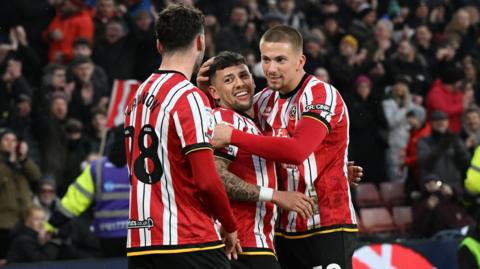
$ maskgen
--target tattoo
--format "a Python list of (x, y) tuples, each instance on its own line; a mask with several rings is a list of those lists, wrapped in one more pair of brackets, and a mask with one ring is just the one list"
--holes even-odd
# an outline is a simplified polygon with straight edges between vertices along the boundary
[(249, 183), (243, 180), (229, 171), (228, 170), (228, 165), (231, 163), (228, 160), (215, 156), (215, 164), (220, 177), (223, 181), (227, 195), (230, 200), (239, 201), (254, 202), (258, 201), (259, 197), (259, 186)]

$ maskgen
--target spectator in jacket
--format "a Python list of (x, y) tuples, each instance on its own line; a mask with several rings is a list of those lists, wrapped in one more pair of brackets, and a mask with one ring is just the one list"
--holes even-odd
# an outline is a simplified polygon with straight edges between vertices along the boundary
[(9, 263), (34, 262), (54, 260), (57, 258), (60, 252), (60, 248), (59, 241), (50, 240), (50, 235), (46, 232), (44, 227), (46, 219), (45, 212), (41, 207), (33, 205), (26, 209), (23, 217), (24, 221), (18, 226), (16, 228), (13, 235), (13, 241), (8, 253), (7, 259)]
[(408, 172), (407, 177), (405, 183), (405, 190), (409, 199), (413, 200), (417, 200), (420, 196), (420, 174), (418, 162), (417, 157), (417, 145), (419, 140), (430, 135), (431, 133), (431, 128), (430, 124), (426, 120), (426, 110), (422, 107), (418, 106), (411, 109), (407, 114), (407, 119), (410, 129), (410, 134), (405, 153), (404, 161), (403, 162), (404, 166), (408, 168)]
[(404, 178), (402, 167), (403, 162), (400, 157), (402, 151), (403, 151), (407, 144), (409, 136), (409, 125), (407, 119), (407, 112), (413, 108), (419, 107), (412, 101), (412, 97), (410, 93), (409, 86), (411, 81), (409, 77), (400, 76), (396, 80), (395, 84), (391, 88), (390, 96), (382, 102), (384, 113), (389, 126), (388, 131), (388, 139), (389, 147), (387, 151), (387, 170), (389, 180)]
[(455, 66), (443, 69), (441, 79), (434, 81), (433, 85), (427, 96), (426, 104), (427, 110), (427, 114), (430, 115), (435, 111), (442, 111), (447, 114), (449, 122), (449, 127), (451, 131), (457, 134), (461, 131), (461, 117), (467, 104), (470, 104), (473, 98), (472, 94), (468, 95), (465, 95), (461, 88), (463, 76), (464, 78), (463, 70)]
[(33, 204), (38, 206), (42, 208), (45, 213), (46, 219), (48, 219), (57, 205), (59, 201), (56, 192), (56, 185), (55, 181), (52, 177), (47, 175), (43, 177), (39, 185), (40, 185), (38, 192), (33, 199)]
[(430, 122), (432, 130), (431, 135), (420, 140), (417, 145), (417, 158), (420, 168), (420, 176), (423, 181), (429, 176), (433, 175), (437, 177), (441, 177), (443, 182), (457, 190), (461, 190), (463, 186), (462, 180), (470, 159), (470, 155), (459, 136), (448, 130), (449, 122), (447, 114), (440, 111), (435, 111), (431, 116)]
[(49, 51), (48, 58), (50, 62), (63, 63), (69, 63), (73, 58), (73, 53), (72, 46), (75, 39), (79, 37), (84, 37), (91, 41), (93, 40), (94, 28), (92, 18), (89, 11), (85, 9), (85, 5), (84, 0), (65, 0), (55, 17), (48, 27), (44, 32), (44, 38), (49, 44)]
[(31, 185), (35, 185), (38, 181), (40, 177), (40, 171), (37, 165), (28, 158), (28, 146), (24, 141), (18, 144), (17, 137), (10, 129), (0, 129), (0, 243), (0, 259), (5, 257), (9, 242), (9, 235), (11, 231), (17, 223), (22, 212), (31, 205), (32, 196)]
[(456, 229), (473, 224), (472, 218), (467, 214), (466, 210), (459, 201), (458, 196), (454, 188), (440, 179), (439, 177), (433, 176), (423, 180), (422, 188), (423, 190), (421, 199), (412, 206), (413, 214), (413, 218), (412, 229), (418, 234), (424, 237), (429, 237), (442, 230), (449, 229)]

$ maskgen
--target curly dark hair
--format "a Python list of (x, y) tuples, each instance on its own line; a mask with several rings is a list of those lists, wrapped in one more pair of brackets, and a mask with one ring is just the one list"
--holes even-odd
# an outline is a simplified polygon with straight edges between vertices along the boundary
[(208, 71), (209, 80), (211, 83), (215, 76), (215, 75), (218, 70), (222, 70), (228, 67), (244, 64), (246, 65), (246, 61), (244, 57), (240, 54), (235, 52), (227, 51), (223, 51), (218, 54), (218, 55), (214, 57), (214, 60)]
[(170, 5), (163, 10), (163, 11), (159, 13), (159, 17), (156, 23), (156, 30), (157, 38), (165, 52), (169, 52), (183, 49), (189, 46), (194, 39), (196, 35), (203, 32), (205, 23), (205, 18), (201, 11), (195, 8), (188, 7), (181, 5)]

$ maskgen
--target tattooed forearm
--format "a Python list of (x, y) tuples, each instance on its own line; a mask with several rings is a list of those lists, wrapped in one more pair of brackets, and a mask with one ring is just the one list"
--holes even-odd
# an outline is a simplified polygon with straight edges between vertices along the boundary
[(217, 170), (220, 176), (224, 183), (227, 195), (230, 200), (241, 201), (254, 202), (258, 201), (259, 197), (259, 187), (255, 185), (249, 183), (245, 181), (228, 171), (228, 161), (219, 157), (215, 157), (215, 162)]

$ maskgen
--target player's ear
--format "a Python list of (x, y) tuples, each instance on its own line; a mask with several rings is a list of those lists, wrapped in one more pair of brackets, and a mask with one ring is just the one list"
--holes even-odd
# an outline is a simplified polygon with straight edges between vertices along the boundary
[(208, 90), (210, 94), (215, 100), (219, 100), (220, 98), (220, 97), (216, 88), (216, 87), (210, 84), (208, 88)]
[(205, 49), (205, 35), (203, 34), (198, 34), (195, 40), (196, 46), (197, 51), (204, 51)]
[(303, 68), (305, 64), (306, 60), (306, 56), (303, 54), (299, 57), (298, 68), (297, 66), (297, 71), (302, 70), (303, 70)]
[(159, 41), (158, 38), (156, 43), (157, 47), (157, 51), (161, 54), (163, 53), (163, 47)]

